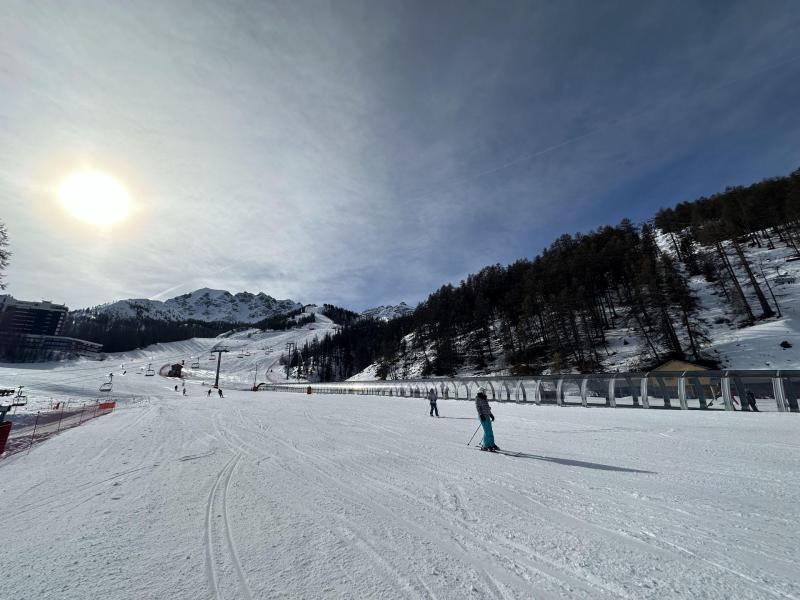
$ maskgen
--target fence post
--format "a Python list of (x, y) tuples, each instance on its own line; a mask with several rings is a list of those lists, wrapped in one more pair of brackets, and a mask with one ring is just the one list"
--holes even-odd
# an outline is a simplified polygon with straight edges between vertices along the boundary
[(607, 404), (611, 407), (616, 408), (615, 387), (615, 383), (616, 377), (610, 377), (608, 384), (608, 393)]
[(688, 409), (686, 393), (686, 372), (683, 372), (680, 376), (678, 380), (678, 393), (680, 406), (683, 411)]
[(57, 433), (60, 432), (60, 427), (63, 417), (64, 407), (64, 403), (62, 402), (61, 406), (61, 410), (58, 424)]
[(32, 433), (31, 438), (27, 452), (29, 452), (32, 446), (35, 435), (36, 429), (37, 429), (40, 412), (38, 410), (37, 413), (34, 426)]
[(779, 412), (786, 412), (786, 406), (784, 389), (780, 371), (778, 371), (777, 376), (773, 376), (772, 379), (773, 390), (775, 398), (777, 404), (777, 408)]
[(733, 411), (734, 409), (731, 392), (730, 379), (727, 371), (725, 371), (723, 376), (721, 380), (721, 385), (723, 401), (726, 411)]

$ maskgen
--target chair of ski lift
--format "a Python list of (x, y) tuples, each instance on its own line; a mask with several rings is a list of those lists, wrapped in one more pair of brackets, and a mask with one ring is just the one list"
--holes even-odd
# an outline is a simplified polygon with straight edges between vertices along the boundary
[(244, 354), (240, 352), (237, 356), (237, 358), (244, 358)]
[(17, 392), (16, 396), (14, 396), (13, 403), (11, 403), (15, 406), (26, 406), (28, 399), (26, 394), (25, 396), (22, 392), (24, 386), (20, 386)]
[(249, 350), (245, 352), (245, 356), (247, 357), (251, 356), (251, 354)]
[(102, 392), (111, 392), (112, 390), (112, 381), (107, 381), (109, 382), (105, 382), (100, 386), (99, 391)]
[(200, 367), (199, 357), (198, 359), (191, 363), (190, 368), (195, 369), (199, 369)]
[(147, 369), (145, 372), (145, 376), (154, 376), (155, 374), (154, 368), (153, 370), (150, 363)]

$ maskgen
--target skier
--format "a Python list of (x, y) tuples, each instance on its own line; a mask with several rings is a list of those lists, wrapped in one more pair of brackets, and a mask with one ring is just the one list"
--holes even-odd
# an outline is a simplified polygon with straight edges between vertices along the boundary
[(223, 392), (221, 388), (219, 388), (218, 391), (219, 397), (221, 398), (225, 397), (223, 395)]
[(759, 412), (759, 409), (757, 408), (755, 396), (751, 389), (746, 389), (745, 398), (746, 396), (746, 402), (742, 402), (742, 410), (751, 410), (754, 412)]
[(212, 390), (213, 389), (209, 388), (207, 393), (207, 397), (210, 397), (212, 392)]
[(480, 388), (475, 400), (476, 406), (480, 421), (484, 431), (484, 438), (481, 446), (481, 450), (490, 451), (494, 452), (500, 450), (494, 441), (492, 423), (495, 418), (491, 411), (491, 408), (488, 402), (487, 396), (484, 388)]
[(183, 396), (186, 396), (187, 395), (186, 388), (184, 387), (182, 391)]
[(435, 415), (438, 419), (439, 415), (437, 405), (437, 399), (435, 390), (431, 387), (427, 395), (430, 405), (430, 416), (432, 417)]
[(177, 393), (178, 389), (178, 385), (176, 384), (174, 387), (174, 391), (176, 391)]

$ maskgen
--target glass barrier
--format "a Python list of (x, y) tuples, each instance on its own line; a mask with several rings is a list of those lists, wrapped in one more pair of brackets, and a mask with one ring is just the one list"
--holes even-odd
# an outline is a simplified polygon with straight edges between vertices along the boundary
[(800, 377), (796, 376), (782, 378), (786, 403), (787, 407), (790, 412), (800, 412)]
[(743, 375), (731, 375), (731, 391), (734, 410), (761, 412), (775, 412), (779, 410), (775, 397), (773, 385), (771, 377)]
[(562, 404), (566, 406), (575, 405), (582, 405), (581, 389), (582, 379), (577, 379), (563, 378), (561, 386), (561, 390)]
[(721, 377), (717, 376), (706, 376), (693, 372), (689, 372), (685, 374), (685, 385), (686, 403), (688, 409), (719, 410), (725, 410), (725, 406), (722, 394), (722, 386)]
[(647, 387), (648, 395), (648, 401), (650, 408), (681, 409), (678, 390), (679, 378), (673, 375), (663, 375), (651, 373), (648, 376), (648, 383)]
[(621, 407), (633, 407), (640, 408), (643, 406), (641, 400), (641, 377), (616, 377), (614, 384), (614, 393), (616, 406)]
[(590, 377), (586, 379), (586, 394), (587, 406), (610, 406), (609, 393), (609, 384), (612, 377)]
[(556, 389), (557, 380), (551, 379), (543, 379), (540, 384), (539, 392), (540, 396), (540, 402), (543, 404), (557, 404), (557, 398)]

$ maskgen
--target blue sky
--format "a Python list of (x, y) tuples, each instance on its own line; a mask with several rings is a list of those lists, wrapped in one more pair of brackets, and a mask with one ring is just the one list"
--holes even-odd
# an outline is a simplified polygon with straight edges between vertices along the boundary
[[(490, 264), (534, 256), (559, 235), (617, 222), (622, 218), (647, 219), (660, 207), (800, 168), (800, 3), (795, 1), (659, 2), (357, 2), (75, 1), (59, 2), (6, 0), (0, 4), (0, 204), (0, 217), (8, 226), (14, 254), (7, 276), (8, 292), (25, 299), (45, 298), (80, 307), (127, 297), (165, 298), (201, 287), (255, 291), (306, 302), (331, 302), (358, 309), (384, 303), (417, 302), (435, 289)], [(74, 221), (57, 203), (57, 185), (69, 172), (88, 167), (109, 172), (125, 184), (133, 198), (133, 213), (126, 222), (101, 229)]]

